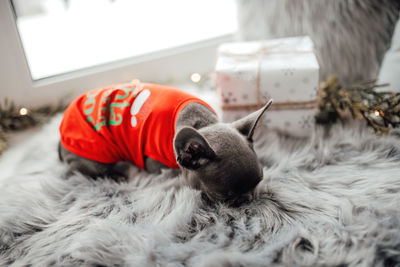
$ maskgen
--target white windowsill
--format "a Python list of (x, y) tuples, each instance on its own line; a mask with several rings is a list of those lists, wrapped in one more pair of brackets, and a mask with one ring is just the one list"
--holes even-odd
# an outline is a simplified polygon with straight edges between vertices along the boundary
[[(36, 80), (32, 80), (33, 87), (38, 87), (50, 85), (62, 82), (68, 80), (96, 74), (106, 73), (108, 71), (135, 66), (140, 67), (141, 64), (152, 64), (155, 62), (167, 60), (172, 64), (178, 65), (178, 57), (175, 61), (172, 57), (177, 57), (189, 54), (186, 63), (199, 66), (198, 70), (193, 70), (188, 72), (181, 69), (179, 73), (171, 73), (170, 74), (171, 69), (165, 69), (165, 74), (170, 73), (167, 75), (159, 76), (159, 73), (155, 72), (153, 73), (158, 77), (151, 77), (151, 73), (143, 75), (138, 74), (136, 77), (133, 73), (132, 78), (138, 78), (160, 82), (165, 82), (169, 80), (171, 76), (175, 76), (176, 80), (185, 82), (188, 81), (189, 76), (193, 71), (200, 72), (210, 72), (215, 62), (216, 53), (211, 52), (217, 48), (219, 44), (226, 42), (231, 42), (236, 34), (232, 33), (201, 41), (176, 47), (148, 53), (97, 65), (83, 68), (76, 70), (54, 75)], [(191, 62), (191, 57), (202, 54), (205, 53), (209, 54), (209, 58), (200, 57), (203, 61), (207, 60), (208, 70), (203, 67), (204, 62), (196, 61)], [(188, 66), (187, 70), (192, 69)]]

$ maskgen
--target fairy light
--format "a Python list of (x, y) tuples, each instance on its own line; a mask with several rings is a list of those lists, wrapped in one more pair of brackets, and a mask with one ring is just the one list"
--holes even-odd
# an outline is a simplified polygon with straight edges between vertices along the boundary
[(197, 83), (200, 82), (201, 78), (201, 75), (198, 73), (193, 73), (190, 77), (190, 78), (193, 83)]
[(375, 116), (379, 116), (380, 114), (378, 110), (375, 110), (374, 113)]
[(22, 116), (24, 116), (28, 114), (28, 109), (24, 108), (22, 108), (19, 110), (19, 114)]

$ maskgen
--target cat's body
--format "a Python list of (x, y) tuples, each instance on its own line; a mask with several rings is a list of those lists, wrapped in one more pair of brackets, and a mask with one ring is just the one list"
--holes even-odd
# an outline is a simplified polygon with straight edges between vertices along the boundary
[[(238, 121), (228, 124), (219, 122), (213, 110), (200, 103), (189, 103), (178, 113), (175, 124), (175, 132), (173, 140), (174, 153), (178, 164), (186, 180), (192, 187), (200, 190), (212, 200), (238, 204), (252, 198), (254, 189), (262, 178), (262, 168), (252, 147), (252, 136), (257, 122), (268, 106)], [(129, 166), (126, 162), (103, 163), (85, 158), (69, 151), (60, 144), (59, 149), (60, 159), (69, 165), (69, 173), (77, 171), (93, 177), (112, 175), (116, 174), (126, 176)], [(150, 172), (159, 172), (163, 168), (168, 168), (165, 164), (144, 155), (144, 168)]]
[[(59, 142), (59, 159), (69, 164), (69, 175), (74, 171), (78, 171), (90, 176), (94, 177), (112, 175), (117, 175), (128, 176), (128, 164), (124, 164), (121, 162), (107, 164), (88, 159), (77, 155), (67, 150)], [(192, 103), (187, 105), (178, 116), (176, 126), (177, 129), (187, 126), (199, 129), (212, 124), (215, 124), (218, 120), (214, 112), (202, 105), (197, 103)], [(159, 173), (164, 168), (168, 168), (167, 166), (149, 157), (145, 157), (145, 170), (151, 173)]]

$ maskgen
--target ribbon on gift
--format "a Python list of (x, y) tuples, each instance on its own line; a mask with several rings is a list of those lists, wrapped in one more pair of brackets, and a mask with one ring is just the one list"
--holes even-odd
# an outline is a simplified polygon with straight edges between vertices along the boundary
[[(239, 108), (261, 108), (265, 104), (261, 99), (260, 76), (263, 56), (267, 55), (276, 54), (293, 54), (316, 53), (314, 49), (276, 49), (288, 44), (281, 42), (273, 44), (267, 44), (266, 42), (262, 42), (257, 49), (251, 52), (245, 53), (237, 53), (230, 51), (220, 51), (217, 53), (221, 56), (225, 56), (239, 60), (247, 60), (257, 58), (257, 70), (256, 81), (257, 99), (257, 103), (253, 104), (241, 105), (223, 105), (222, 108), (224, 110), (231, 110)], [(292, 101), (282, 102), (276, 102), (271, 106), (270, 110), (291, 110), (312, 109), (317, 107), (317, 99), (309, 101), (300, 101), (296, 102)]]
[[(272, 111), (273, 110), (301, 110), (312, 109), (316, 108), (318, 104), (318, 99), (313, 99), (315, 100), (305, 101), (296, 101), (278, 102), (274, 102), (268, 110)], [(226, 105), (222, 106), (222, 110), (227, 110), (246, 109), (258, 109), (263, 107), (265, 105), (262, 103), (256, 103), (258, 104), (237, 105)]]

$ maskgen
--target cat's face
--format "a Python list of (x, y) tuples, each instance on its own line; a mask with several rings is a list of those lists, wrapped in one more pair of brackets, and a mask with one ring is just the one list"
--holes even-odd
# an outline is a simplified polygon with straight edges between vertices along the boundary
[(258, 120), (262, 115), (268, 106), (240, 120), (230, 124), (220, 123), (214, 124), (197, 130), (190, 127), (185, 127), (179, 130), (174, 141), (174, 146), (178, 164), (181, 166), (184, 176), (193, 187), (200, 190), (211, 200), (226, 203), (232, 205), (239, 205), (242, 203), (253, 199), (254, 191), (258, 183), (262, 180), (263, 172), (253, 148), (252, 139), (253, 132)]

